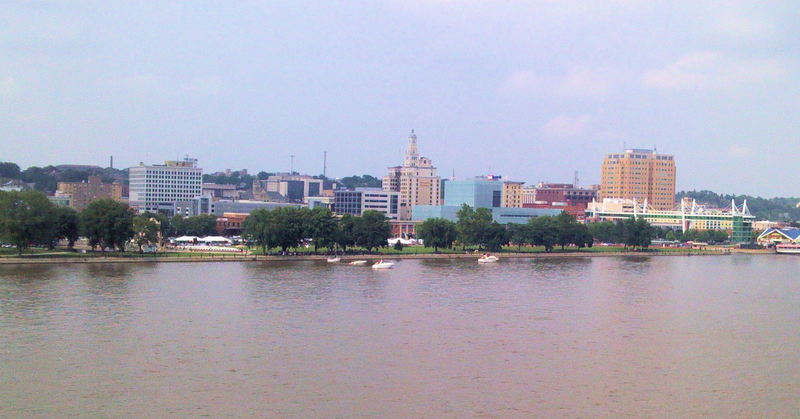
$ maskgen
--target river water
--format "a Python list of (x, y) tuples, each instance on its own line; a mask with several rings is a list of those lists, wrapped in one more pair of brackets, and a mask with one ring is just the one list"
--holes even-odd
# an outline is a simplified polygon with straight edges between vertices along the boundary
[(629, 257), (504, 259), (493, 265), (480, 266), (473, 260), (402, 260), (390, 272), (319, 262), (110, 264), (71, 264), (47, 266), (0, 266), (0, 417), (628, 417), (796, 417), (800, 412), (800, 258), (774, 255), (699, 257)]

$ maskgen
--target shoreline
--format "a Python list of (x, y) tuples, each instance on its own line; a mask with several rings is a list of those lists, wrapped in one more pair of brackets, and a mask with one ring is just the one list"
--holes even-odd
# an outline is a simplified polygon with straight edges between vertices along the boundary
[[(116, 256), (68, 257), (0, 257), (0, 265), (26, 265), (72, 263), (176, 263), (199, 262), (262, 262), (311, 261), (325, 261), (329, 255), (313, 255), (269, 256), (259, 255), (237, 256), (220, 254), (216, 255), (182, 256), (173, 257), (169, 256), (134, 256), (120, 257)], [(737, 249), (721, 249), (719, 250), (689, 251), (661, 251), (639, 252), (632, 251), (608, 252), (559, 252), (547, 253), (543, 252), (529, 253), (497, 253), (501, 259), (506, 258), (519, 259), (532, 258), (562, 258), (655, 256), (726, 256), (734, 253), (747, 254), (775, 254), (769, 251)], [(346, 263), (353, 260), (404, 259), (473, 259), (481, 255), (473, 253), (444, 254), (424, 253), (426, 254), (352, 255), (346, 255), (342, 257), (341, 263)]]

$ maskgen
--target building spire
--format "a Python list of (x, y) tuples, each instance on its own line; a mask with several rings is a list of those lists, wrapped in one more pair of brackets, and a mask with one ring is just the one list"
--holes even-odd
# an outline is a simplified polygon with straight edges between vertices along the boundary
[(416, 166), (419, 159), (419, 154), (417, 144), (417, 138), (413, 128), (408, 138), (408, 142), (406, 154), (405, 159), (405, 166)]

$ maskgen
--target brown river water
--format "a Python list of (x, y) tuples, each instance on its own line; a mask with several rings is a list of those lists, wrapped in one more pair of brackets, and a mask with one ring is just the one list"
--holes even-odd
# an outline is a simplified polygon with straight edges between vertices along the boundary
[(770, 255), (508, 259), (482, 267), (472, 260), (401, 260), (389, 271), (328, 264), (323, 261), (131, 264), (78, 264), (43, 266), (0, 266), (0, 417), (345, 417), (457, 417), (799, 417), (800, 409), (800, 257)]

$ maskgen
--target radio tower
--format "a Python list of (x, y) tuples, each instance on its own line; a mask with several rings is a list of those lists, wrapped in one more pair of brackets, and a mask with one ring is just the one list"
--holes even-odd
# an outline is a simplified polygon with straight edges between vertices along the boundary
[(578, 187), (579, 189), (579, 173), (576, 169), (576, 171), (574, 171), (574, 180), (573, 187), (577, 189)]

